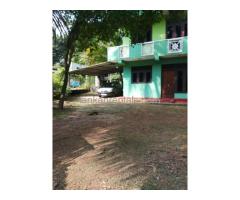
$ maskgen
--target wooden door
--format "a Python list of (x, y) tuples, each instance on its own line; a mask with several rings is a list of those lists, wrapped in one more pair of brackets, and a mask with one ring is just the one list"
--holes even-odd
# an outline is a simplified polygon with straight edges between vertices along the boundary
[(167, 68), (163, 68), (162, 75), (162, 98), (174, 98), (174, 76), (175, 74), (174, 69), (169, 68), (165, 67)]

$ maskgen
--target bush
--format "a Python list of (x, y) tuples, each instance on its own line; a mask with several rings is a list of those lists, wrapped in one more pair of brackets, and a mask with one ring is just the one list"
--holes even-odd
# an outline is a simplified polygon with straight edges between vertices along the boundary
[[(53, 79), (52, 77), (53, 85), (53, 97), (54, 99), (58, 99), (60, 96), (63, 83), (64, 75), (64, 71), (65, 71), (64, 67), (58, 66), (56, 66), (57, 70), (53, 72)], [(69, 90), (71, 89), (67, 88), (66, 95), (69, 95), (71, 91)]]

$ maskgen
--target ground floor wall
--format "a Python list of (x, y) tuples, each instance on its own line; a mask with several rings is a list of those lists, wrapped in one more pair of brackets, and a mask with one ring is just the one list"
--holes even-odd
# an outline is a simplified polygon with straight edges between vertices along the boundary
[[(153, 62), (149, 61), (148, 62), (144, 61), (146, 62), (135, 62), (130, 64), (126, 64), (123, 69), (123, 93), (124, 97), (135, 97), (154, 98), (159, 98), (161, 93), (161, 87), (160, 89), (161, 79), (161, 67), (160, 63)], [(151, 64), (152, 68), (152, 79), (151, 83), (132, 83), (132, 78), (131, 71), (132, 67), (138, 66), (141, 67), (146, 66)]]
[(177, 99), (187, 99), (187, 93), (174, 93), (174, 98)]
[[(162, 69), (162, 65), (168, 64), (187, 63), (187, 58), (172, 58), (170, 59), (161, 59), (158, 61), (146, 61), (130, 62), (125, 64), (123, 68), (123, 96), (125, 97), (129, 97), (150, 98), (161, 98)], [(148, 66), (151, 65), (152, 67), (152, 81), (149, 83), (133, 83), (132, 78), (132, 67), (141, 67)], [(174, 93), (174, 98), (179, 99), (187, 99), (187, 93)]]

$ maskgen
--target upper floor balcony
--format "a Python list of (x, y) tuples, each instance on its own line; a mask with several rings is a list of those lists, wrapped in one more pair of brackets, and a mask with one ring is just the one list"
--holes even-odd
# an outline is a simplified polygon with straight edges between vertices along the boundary
[(186, 37), (182, 37), (169, 39), (153, 41), (149, 42), (133, 44), (129, 45), (110, 47), (108, 49), (108, 61), (115, 61), (117, 62), (126, 61), (145, 60), (150, 59), (159, 60), (159, 57), (181, 56), (187, 55), (187, 35)]

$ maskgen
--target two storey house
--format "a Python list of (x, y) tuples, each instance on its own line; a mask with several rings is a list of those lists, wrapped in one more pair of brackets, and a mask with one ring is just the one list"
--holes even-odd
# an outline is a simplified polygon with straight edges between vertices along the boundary
[(158, 22), (153, 24), (150, 30), (146, 31), (146, 37), (142, 39), (139, 43), (132, 44), (130, 38), (123, 38), (123, 42), (122, 46), (108, 47), (108, 62), (115, 62), (122, 66), (123, 70), (123, 96), (126, 97), (153, 98), (161, 98), (162, 101), (170, 101), (174, 102), (179, 101), (187, 101), (187, 21), (175, 22), (167, 22), (164, 18)]

